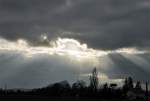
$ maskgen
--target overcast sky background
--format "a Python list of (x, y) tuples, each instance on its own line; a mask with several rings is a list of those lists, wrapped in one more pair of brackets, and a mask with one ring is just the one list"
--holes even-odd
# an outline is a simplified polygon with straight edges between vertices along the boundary
[[(14, 41), (21, 38), (26, 40), (33, 46), (48, 46), (47, 42), (40, 42), (39, 38), (43, 34), (47, 35), (49, 40), (54, 40), (59, 37), (66, 38), (74, 38), (82, 43), (86, 43), (90, 48), (104, 50), (114, 50), (119, 48), (130, 47), (135, 47), (141, 50), (149, 51), (150, 47), (150, 28), (149, 30), (150, 22), (150, 0), (0, 0), (0, 37), (7, 40)], [(14, 52), (8, 52), (0, 51), (0, 85), (2, 88), (6, 84), (11, 88), (28, 88), (45, 86), (49, 84), (57, 81), (66, 80), (73, 82), (78, 79), (79, 72), (88, 73), (93, 69), (91, 67), (96, 66), (91, 63), (77, 63), (72, 61), (68, 62), (69, 58), (58, 56), (37, 56), (30, 59), (25, 58), (21, 55)], [(96, 65), (100, 73), (104, 73), (112, 79), (116, 79), (123, 78), (128, 75), (133, 76), (135, 80), (139, 79), (144, 81), (146, 80), (150, 80), (150, 53), (144, 53), (146, 54), (128, 55), (126, 56), (118, 54), (112, 54), (99, 58), (101, 65)]]

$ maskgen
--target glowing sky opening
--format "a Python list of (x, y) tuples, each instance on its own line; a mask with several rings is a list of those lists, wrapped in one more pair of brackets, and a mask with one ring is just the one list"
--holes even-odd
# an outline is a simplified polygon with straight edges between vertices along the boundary
[[(41, 54), (54, 55), (54, 54), (58, 55), (69, 56), (74, 57), (80, 60), (97, 58), (103, 56), (114, 53), (118, 53), (133, 54), (143, 54), (148, 52), (146, 51), (141, 51), (133, 47), (129, 48), (122, 48), (115, 50), (108, 50), (106, 51), (102, 50), (98, 50), (87, 47), (89, 46), (86, 43), (82, 44), (77, 40), (69, 38), (59, 38), (55, 41), (49, 41), (50, 46), (33, 46), (29, 45), (27, 41), (23, 39), (19, 39), (15, 42), (13, 42), (6, 40), (2, 38), (0, 38), (0, 51), (4, 50), (5, 51), (13, 51), (18, 52), (28, 57), (31, 57), (37, 54)], [(47, 36), (40, 36), (44, 39), (42, 40), (48, 40)]]
[[(120, 84), (124, 82), (124, 79), (115, 79), (109, 78), (106, 74), (102, 73), (99, 73), (98, 75), (99, 83), (101, 84), (105, 84), (106, 82), (109, 83), (115, 83), (119, 84), (120, 87), (122, 85)], [(91, 73), (87, 73), (89, 74), (81, 74), (80, 76), (84, 77), (88, 77), (88, 79), (91, 75)]]

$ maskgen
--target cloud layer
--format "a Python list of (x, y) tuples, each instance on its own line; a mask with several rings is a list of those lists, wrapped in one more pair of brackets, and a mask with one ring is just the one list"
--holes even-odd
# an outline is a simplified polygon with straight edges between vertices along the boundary
[(140, 47), (149, 47), (150, 34), (149, 25), (150, 27), (149, 20), (150, 16), (149, 13), (150, 9), (149, 4), (150, 6), (150, 1), (148, 0), (89, 0), (43, 0), (45, 1), (37, 0), (21, 0), (23, 1), (17, 0), (12, 1), (8, 0), (1, 0), (0, 3), (0, 35), (4, 37), (9, 39), (14, 40), (18, 38), (25, 38), (30, 41), (34, 44), (37, 44), (38, 38), (42, 33), (46, 33), (50, 39), (55, 38), (59, 36), (64, 37), (71, 37), (80, 40), (85, 43), (87, 43), (90, 47), (100, 49), (114, 49), (118, 48), (135, 46)]

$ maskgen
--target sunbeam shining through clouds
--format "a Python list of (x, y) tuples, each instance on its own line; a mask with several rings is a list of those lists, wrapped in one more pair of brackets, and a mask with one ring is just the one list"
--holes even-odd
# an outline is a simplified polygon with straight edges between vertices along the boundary
[[(122, 54), (126, 56), (131, 55), (135, 56), (138, 55), (146, 54), (150, 53), (148, 51), (138, 50), (138, 49), (134, 47), (126, 48), (121, 48), (114, 50), (100, 50), (87, 47), (89, 46), (85, 43), (81, 43), (77, 40), (72, 38), (56, 38), (58, 39), (52, 41), (48, 39), (49, 38), (45, 35), (41, 35), (42, 40), (47, 40), (49, 44), (49, 46), (36, 46), (30, 45), (28, 41), (24, 39), (19, 39), (16, 41), (10, 41), (3, 38), (0, 38), (0, 54), (4, 58), (0, 60), (1, 64), (1, 70), (4, 72), (0, 74), (1, 75), (0, 80), (4, 80), (7, 83), (12, 81), (10, 80), (18, 80), (17, 75), (21, 75), (25, 77), (25, 79), (20, 81), (19, 79), (19, 83), (15, 84), (11, 84), (12, 87), (18, 87), (15, 85), (21, 85), (22, 88), (24, 86), (24, 82), (29, 79), (28, 76), (32, 74), (34, 79), (33, 82), (38, 82), (37, 85), (44, 85), (41, 80), (45, 81), (43, 82), (47, 82), (50, 80), (46, 81), (47, 77), (51, 76), (52, 77), (50, 81), (57, 81), (61, 80), (61, 76), (62, 77), (69, 80), (72, 82), (71, 78), (72, 79), (78, 79), (80, 78), (85, 79), (89, 78), (89, 71), (94, 67), (100, 68), (99, 69), (99, 74), (100, 72), (99, 78), (104, 81), (100, 83), (104, 83), (107, 81), (111, 83), (112, 82), (119, 82), (117, 83), (123, 82), (122, 80), (123, 78), (119, 76), (115, 78), (117, 74), (116, 72), (118, 67), (115, 67), (118, 65), (114, 61), (109, 58), (109, 55), (113, 55)], [(137, 61), (137, 65), (141, 66), (139, 60), (135, 60), (131, 62), (135, 62), (134, 63)], [(53, 72), (58, 72), (59, 74), (55, 77), (53, 77), (57, 75)], [(27, 75), (23, 74), (27, 72)], [(31, 82), (27, 87), (30, 86)], [(66, 76), (63, 74), (66, 73)], [(137, 58), (135, 59), (139, 59), (141, 58)], [(125, 68), (127, 67), (123, 67), (121, 68)], [(129, 60), (131, 60), (130, 57)], [(57, 64), (54, 63), (57, 62)]]
[(97, 68), (97, 76), (100, 84), (109, 83), (117, 83), (121, 86), (124, 82), (125, 78), (131, 76), (135, 80), (134, 83), (139, 80), (140, 82), (150, 81), (150, 30), (149, 26), (150, 14), (150, 0), (0, 0), (0, 88), (5, 88), (5, 84), (9, 88), (36, 88), (48, 86), (50, 84), (61, 81), (66, 80), (71, 84), (79, 80), (84, 80), (88, 85), (89, 83), (93, 68)]

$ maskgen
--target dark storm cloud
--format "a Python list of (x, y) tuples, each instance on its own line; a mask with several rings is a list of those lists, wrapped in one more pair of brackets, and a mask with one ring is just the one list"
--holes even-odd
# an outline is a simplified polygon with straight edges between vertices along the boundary
[[(50, 39), (60, 36), (63, 37), (70, 37), (78, 39), (83, 42), (87, 43), (89, 46), (94, 48), (109, 49), (132, 46), (143, 47), (147, 47), (150, 39), (150, 32), (149, 28), (150, 24), (149, 22), (150, 14), (149, 15), (150, 9), (150, 0), (41, 0), (12, 0), (14, 1), (8, 0), (0, 0), (0, 34), (1, 36), (9, 39), (24, 38), (28, 39), (29, 41), (36, 42), (41, 33), (47, 33)], [(62, 34), (62, 31), (73, 32), (73, 34)]]

